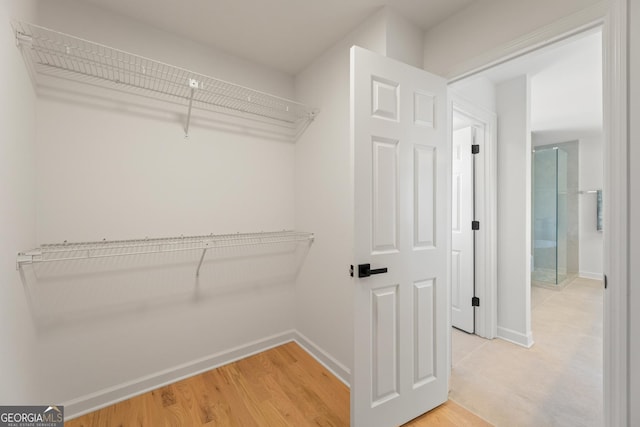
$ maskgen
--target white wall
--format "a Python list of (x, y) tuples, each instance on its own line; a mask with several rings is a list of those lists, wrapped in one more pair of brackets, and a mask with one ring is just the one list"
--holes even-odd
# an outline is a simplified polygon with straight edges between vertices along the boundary
[(496, 88), (496, 102), (498, 119), (497, 152), (497, 214), (498, 318), (498, 336), (528, 347), (533, 343), (531, 329), (530, 304), (531, 210), (531, 162), (530, 109), (530, 82), (528, 76), (522, 76), (500, 83)]
[(630, 285), (631, 289), (629, 307), (630, 319), (629, 323), (630, 331), (630, 425), (640, 425), (640, 311), (636, 309), (640, 306), (640, 243), (640, 228), (636, 219), (640, 217), (640, 170), (636, 165), (640, 164), (640, 0), (629, 0), (629, 17), (630, 43), (628, 52), (630, 53), (630, 67), (629, 71), (630, 85), (630, 98), (629, 173), (630, 217)]
[(387, 39), (387, 49), (386, 56), (413, 66), (421, 69), (423, 65), (424, 45), (424, 31), (397, 13), (388, 8)]
[(353, 358), (353, 283), (347, 272), (353, 258), (352, 148), (350, 141), (350, 67), (349, 47), (356, 44), (382, 54), (386, 53), (386, 12), (382, 11), (373, 15), (345, 38), (316, 60), (296, 77), (296, 93), (300, 101), (320, 107), (321, 112), (314, 122), (296, 144), (296, 216), (296, 228), (313, 231), (316, 236), (313, 248), (302, 267), (296, 287), (296, 328), (336, 362), (335, 370), (348, 380)]
[(274, 141), (216, 128), (221, 122), (206, 119), (207, 115), (197, 114), (191, 127), (189, 139), (185, 141), (179, 107), (168, 108), (173, 114), (166, 114), (158, 103), (145, 110), (145, 103), (131, 104), (114, 101), (106, 91), (93, 91), (91, 96), (82, 96), (46, 89), (38, 99), (38, 241), (42, 243), (122, 239), (280, 230), (293, 228), (293, 171), (294, 145), (288, 142)]
[[(113, 98), (113, 91), (99, 91), (83, 97), (82, 88), (66, 86), (59, 92), (57, 88), (43, 90), (39, 100), (39, 170), (38, 242), (67, 240), (108, 239), (188, 234), (272, 230), (290, 228), (293, 224), (293, 145), (249, 136), (253, 130), (238, 126), (230, 119), (195, 111), (189, 139), (185, 145), (183, 128), (187, 111), (185, 106), (167, 107), (165, 103), (152, 102), (130, 97)], [(181, 38), (77, 0), (39, 2), (39, 24), (155, 59), (285, 97), (293, 98), (293, 78), (197, 43)], [(103, 213), (120, 211), (120, 217)], [(100, 221), (86, 221), (85, 218), (100, 218)], [(73, 167), (65, 167), (74, 157)]]
[[(27, 266), (25, 280), (35, 302), (30, 321), (39, 338), (34, 342), (38, 400), (66, 403), (69, 416), (211, 366), (252, 349), (290, 338), (295, 327), (309, 339), (305, 341), (348, 381), (352, 350), (352, 298), (347, 270), (351, 257), (352, 199), (349, 185), (351, 162), (349, 140), (349, 47), (355, 43), (420, 64), (422, 36), (413, 26), (390, 36), (389, 27), (404, 25), (401, 19), (384, 8), (326, 53), (295, 80), (291, 77), (76, 0), (38, 1), (37, 23), (48, 27), (281, 96), (299, 98), (323, 109), (297, 147), (260, 126), (255, 129), (244, 121), (195, 110), (188, 142), (182, 138), (186, 107), (54, 79), (45, 79), (36, 102), (38, 121), (29, 128), (36, 138), (36, 168), (23, 170), (38, 188), (29, 244), (10, 245), (12, 253), (43, 243), (254, 231), (298, 228), (318, 233), (307, 267), (305, 247), (285, 248), (281, 251), (236, 251), (205, 261), (199, 281), (193, 277), (199, 253), (189, 253)], [(304, 265), (297, 293), (294, 285), (297, 269)]]
[(496, 91), (494, 83), (484, 76), (476, 76), (458, 82), (450, 86), (452, 92), (477, 106), (489, 111), (494, 112), (496, 111)]
[(87, 1), (75, 0), (38, 0), (38, 23), (47, 27), (143, 56), (147, 57), (238, 84), (293, 99), (293, 80), (290, 75), (249, 61), (226, 52), (168, 33), (157, 28), (119, 15), (96, 6)]
[(36, 376), (35, 345), (36, 336), (30, 316), (26, 295), (15, 267), (16, 253), (20, 250), (32, 247), (35, 243), (35, 99), (31, 83), (19, 51), (16, 47), (13, 32), (9, 22), (13, 18), (33, 21), (35, 14), (35, 2), (22, 0), (8, 0), (0, 3), (0, 89), (0, 186), (0, 344), (0, 405), (37, 403), (39, 382)]
[[(37, 135), (37, 226), (37, 243), (154, 237), (201, 234), (266, 231), (294, 228), (294, 143), (267, 137), (249, 122), (196, 110), (188, 141), (182, 137), (186, 105), (174, 105), (102, 89), (49, 81), (37, 100), (38, 122), (32, 129)], [(38, 265), (34, 271), (27, 267), (29, 286), (38, 305), (32, 316), (39, 336), (34, 352), (39, 362), (39, 401), (63, 402), (73, 414), (192, 372), (243, 353), (228, 351), (240, 348), (256, 349), (289, 337), (295, 327), (293, 310), (295, 273), (305, 255), (288, 247), (227, 251), (217, 256), (208, 255), (199, 280), (194, 279), (199, 252), (139, 257), (114, 258), (100, 261)], [(39, 2), (38, 23), (146, 56), (285, 97), (294, 95), (294, 78), (105, 11), (84, 1)], [(33, 237), (11, 248), (11, 264), (17, 250), (30, 248)], [(8, 33), (2, 43), (14, 44)]]
[[(598, 3), (598, 0), (566, 0), (562, 1), (550, 0), (524, 1), (502, 0), (486, 0), (472, 3), (466, 8), (426, 32), (424, 48), (424, 69), (437, 74), (450, 77), (461, 71), (469, 71), (467, 64), (484, 65), (486, 60), (497, 60), (505, 51), (495, 52), (495, 48), (507, 46), (515, 39), (526, 35), (546, 25)], [(481, 63), (475, 63), (474, 59), (482, 57)]]
[[(601, 279), (603, 272), (603, 233), (596, 230), (597, 198), (596, 194), (581, 194), (579, 198), (579, 272), (581, 277)], [(579, 142), (579, 154), (580, 174), (579, 181), (580, 189), (584, 191), (602, 189), (603, 185), (603, 139), (601, 134), (590, 137), (581, 138)]]

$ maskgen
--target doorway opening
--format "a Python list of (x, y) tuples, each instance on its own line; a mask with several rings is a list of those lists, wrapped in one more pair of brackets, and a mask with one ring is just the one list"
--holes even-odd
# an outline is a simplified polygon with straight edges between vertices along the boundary
[[(497, 253), (496, 336), (502, 340), (488, 340), (454, 331), (452, 335), (452, 361), (451, 398), (491, 422), (510, 425), (591, 424), (603, 418), (603, 315), (603, 241), (599, 218), (602, 211), (603, 163), (602, 30), (596, 28), (459, 81), (450, 86), (455, 95), (478, 107), (498, 114), (496, 169)], [(452, 291), (455, 292), (456, 273), (452, 271)]]

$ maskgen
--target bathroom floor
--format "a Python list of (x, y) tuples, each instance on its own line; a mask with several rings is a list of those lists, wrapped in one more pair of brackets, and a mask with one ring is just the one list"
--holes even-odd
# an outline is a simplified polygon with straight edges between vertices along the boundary
[(601, 426), (603, 414), (602, 356), (603, 342), (603, 287), (601, 281), (577, 278), (561, 290), (532, 287), (532, 326), (535, 344), (529, 349), (499, 339), (487, 340), (454, 329), (452, 337), (453, 354), (450, 398), (497, 426)]
[(577, 275), (575, 273), (561, 274), (558, 275), (559, 283), (555, 284), (556, 278), (556, 270), (552, 269), (538, 268), (532, 272), (532, 276), (531, 283), (536, 286), (547, 287), (551, 289), (556, 289), (565, 287), (575, 279)]

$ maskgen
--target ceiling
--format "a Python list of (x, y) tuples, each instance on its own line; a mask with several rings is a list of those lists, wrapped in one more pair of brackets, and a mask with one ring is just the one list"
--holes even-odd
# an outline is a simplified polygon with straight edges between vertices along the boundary
[(117, 13), (133, 18), (169, 32), (203, 43), (211, 45), (244, 58), (293, 75), (298, 73), (315, 58), (347, 34), (367, 17), (383, 6), (389, 6), (424, 30), (429, 28), (470, 4), (472, 0), (222, 0), (85, 0)]
[(484, 75), (495, 84), (520, 75), (527, 74), (531, 77), (531, 131), (540, 136), (547, 135), (576, 135), (596, 133), (601, 131), (603, 125), (602, 48), (602, 35), (600, 30), (596, 29), (550, 47), (522, 57), (487, 71)]
[(601, 33), (597, 32), (558, 49), (558, 59), (545, 68), (532, 76), (531, 85), (531, 123), (532, 131), (539, 134), (574, 131), (585, 133), (600, 132), (603, 126), (602, 43)]

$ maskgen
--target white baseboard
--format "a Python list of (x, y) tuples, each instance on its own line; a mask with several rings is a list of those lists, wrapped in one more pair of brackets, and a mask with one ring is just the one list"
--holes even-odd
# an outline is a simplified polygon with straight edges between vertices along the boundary
[(296, 336), (295, 340), (303, 349), (317, 360), (321, 364), (331, 372), (348, 387), (350, 387), (351, 374), (350, 370), (302, 334), (296, 331)]
[(603, 280), (603, 274), (601, 273), (587, 272), (580, 271), (579, 273), (579, 277), (582, 278), (584, 278), (596, 280)]
[(526, 348), (530, 348), (534, 343), (532, 333), (525, 334), (506, 328), (498, 326), (497, 331), (497, 338), (499, 338)]
[(63, 403), (65, 411), (65, 419), (69, 420), (141, 394), (216, 368), (267, 350), (286, 343), (294, 341), (344, 383), (348, 386), (351, 374), (349, 369), (343, 365), (302, 334), (294, 330), (285, 332), (224, 351), (143, 377), (89, 394)]
[(288, 342), (295, 341), (298, 336), (295, 330), (291, 330), (224, 351), (146, 376), (92, 393), (63, 403), (65, 411), (65, 419), (69, 420), (129, 398), (207, 371), (283, 344)]

